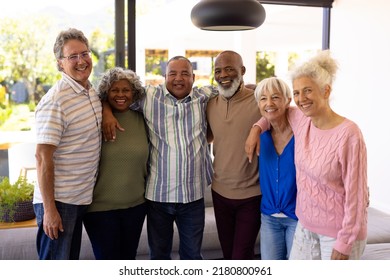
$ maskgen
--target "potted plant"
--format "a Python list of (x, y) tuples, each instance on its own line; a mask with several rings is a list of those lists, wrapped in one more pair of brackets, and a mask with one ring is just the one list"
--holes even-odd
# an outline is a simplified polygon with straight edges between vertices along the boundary
[(8, 177), (0, 177), (0, 222), (16, 222), (28, 220), (33, 219), (35, 216), (32, 203), (34, 187), (34, 185), (28, 181), (25, 177), (19, 176), (18, 180), (13, 184), (11, 184)]

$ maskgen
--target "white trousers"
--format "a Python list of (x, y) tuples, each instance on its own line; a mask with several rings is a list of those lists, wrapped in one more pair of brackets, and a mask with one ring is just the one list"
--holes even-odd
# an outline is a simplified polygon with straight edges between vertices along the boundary
[[(289, 260), (330, 260), (333, 248), (337, 238), (334, 238), (314, 233), (303, 227), (299, 221), (298, 222), (295, 233), (292, 247)], [(355, 240), (350, 256), (349, 254), (349, 260), (359, 260), (364, 251), (366, 243), (366, 240)]]

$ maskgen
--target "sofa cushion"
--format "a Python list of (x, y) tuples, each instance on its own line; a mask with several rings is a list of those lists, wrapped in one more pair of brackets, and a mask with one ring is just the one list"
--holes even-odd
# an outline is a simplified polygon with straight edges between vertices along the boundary
[[(0, 229), (0, 259), (5, 260), (37, 260), (38, 256), (36, 246), (36, 241), (37, 227), (28, 227), (24, 228)], [(82, 241), (80, 253), (80, 259), (85, 260), (89, 260), (94, 259), (93, 250), (85, 229), (83, 229), (82, 237)]]
[(212, 207), (213, 205), (211, 189), (211, 185), (205, 188), (205, 190), (204, 197), (205, 207)]
[(368, 233), (367, 244), (378, 243), (390, 243), (390, 214), (381, 211), (371, 207), (368, 207)]
[(380, 243), (376, 244), (367, 244), (365, 248), (364, 252), (361, 258), (361, 260), (390, 260), (390, 243)]

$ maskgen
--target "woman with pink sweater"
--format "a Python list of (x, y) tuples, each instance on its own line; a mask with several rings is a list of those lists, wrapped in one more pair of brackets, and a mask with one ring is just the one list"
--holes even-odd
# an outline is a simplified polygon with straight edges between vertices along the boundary
[[(365, 247), (367, 235), (367, 214), (368, 198), (367, 175), (367, 155), (365, 143), (359, 127), (352, 121), (335, 113), (329, 105), (329, 99), (337, 67), (336, 61), (329, 56), (329, 51), (322, 51), (315, 57), (295, 69), (292, 73), (293, 95), (297, 108), (293, 107), (288, 110), (288, 118), (295, 137), (295, 157), (297, 188), (297, 195), (296, 214), (298, 218), (298, 222), (290, 255), (290, 259), (314, 259), (333, 260), (360, 259)], [(246, 152), (251, 162), (254, 151), (258, 151), (258, 136), (260, 132), (269, 129), (268, 123), (263, 117), (252, 129), (246, 143)]]

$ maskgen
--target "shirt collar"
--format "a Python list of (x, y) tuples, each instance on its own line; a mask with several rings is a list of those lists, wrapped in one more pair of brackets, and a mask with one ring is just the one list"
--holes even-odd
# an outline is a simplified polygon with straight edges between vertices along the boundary
[(72, 78), (68, 75), (66, 73), (62, 72), (62, 77), (70, 86), (76, 93), (80, 94), (85, 93), (83, 94), (88, 94), (89, 90), (90, 89), (92, 88), (92, 84), (88, 81), (89, 89), (86, 89), (78, 83)]
[(191, 101), (192, 99), (193, 93), (193, 89), (191, 89), (191, 92), (184, 98), (179, 100), (170, 93), (166, 87), (166, 83), (164, 83), (163, 90), (165, 97), (167, 97), (173, 100), (174, 100), (175, 103), (186, 103)]

